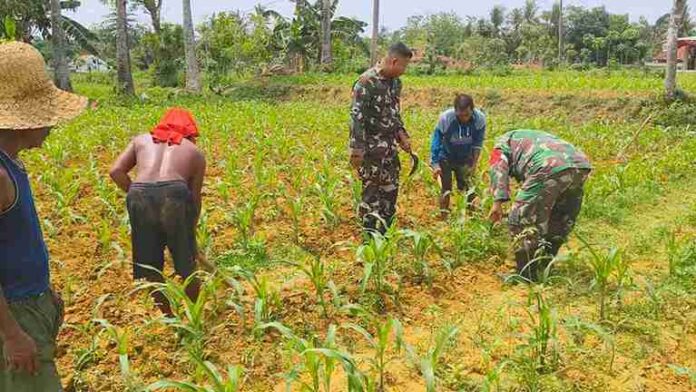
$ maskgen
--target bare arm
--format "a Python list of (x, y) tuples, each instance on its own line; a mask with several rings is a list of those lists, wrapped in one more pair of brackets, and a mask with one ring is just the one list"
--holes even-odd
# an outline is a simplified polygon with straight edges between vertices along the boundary
[(202, 205), (202, 189), (205, 175), (206, 167), (206, 161), (204, 156), (200, 153), (199, 157), (196, 161), (196, 166), (195, 171), (193, 176), (189, 182), (189, 187), (192, 193), (194, 204), (196, 208), (196, 217), (194, 225), (197, 225), (201, 213)]
[(13, 182), (10, 176), (4, 168), (0, 167), (0, 213), (7, 211), (11, 207), (15, 200), (16, 196), (15, 187)]
[(128, 192), (132, 181), (128, 174), (136, 165), (136, 156), (135, 141), (134, 139), (117, 159), (112, 166), (110, 170), (110, 176), (115, 183), (125, 192)]
[(38, 362), (38, 350), (35, 341), (18, 325), (11, 312), (0, 287), (0, 334), (3, 344), (3, 350), (9, 366), (10, 370), (20, 372), (26, 372), (33, 375), (37, 373), (39, 367)]

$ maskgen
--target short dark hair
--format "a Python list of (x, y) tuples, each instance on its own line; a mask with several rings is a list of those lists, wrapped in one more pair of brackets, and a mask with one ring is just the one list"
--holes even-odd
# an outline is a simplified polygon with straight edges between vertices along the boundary
[(413, 55), (413, 51), (407, 46), (402, 42), (398, 42), (393, 44), (389, 48), (388, 55), (391, 57), (399, 57), (403, 58), (412, 59)]
[(469, 95), (465, 94), (459, 94), (455, 97), (453, 107), (454, 105), (455, 110), (460, 111), (469, 108), (473, 110), (475, 106), (473, 98)]

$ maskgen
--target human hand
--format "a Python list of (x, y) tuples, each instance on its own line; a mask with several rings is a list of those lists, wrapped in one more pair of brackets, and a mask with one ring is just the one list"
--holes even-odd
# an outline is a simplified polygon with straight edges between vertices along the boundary
[(440, 166), (437, 166), (433, 168), (433, 178), (436, 182), (440, 176), (441, 178), (442, 173), (442, 170)]
[(352, 149), (350, 155), (350, 162), (352, 167), (356, 170), (357, 170), (361, 167), (363, 162), (364, 154), (362, 150), (354, 149)]
[(397, 140), (400, 146), (404, 151), (408, 153), (412, 153), (412, 148), (409, 136), (407, 134), (405, 131), (400, 131), (397, 135)]
[(5, 362), (8, 369), (15, 372), (25, 372), (31, 375), (36, 375), (39, 369), (38, 356), (38, 349), (34, 340), (18, 326), (15, 331), (4, 336), (3, 350), (5, 358)]
[(489, 214), (489, 220), (494, 224), (500, 223), (502, 219), (503, 215), (502, 201), (496, 201), (493, 205)]

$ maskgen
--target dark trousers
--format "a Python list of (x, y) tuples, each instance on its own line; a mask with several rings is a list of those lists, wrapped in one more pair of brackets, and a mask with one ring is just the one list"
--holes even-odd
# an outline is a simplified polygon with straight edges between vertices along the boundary
[[(458, 191), (463, 192), (468, 192), (471, 187), (471, 180), (472, 170), (471, 166), (464, 164), (461, 165), (453, 164), (443, 159), (439, 164), (442, 171), (441, 178), (442, 189), (441, 187), (440, 208), (443, 210), (449, 210), (450, 198), (453, 185), (453, 179), (456, 179), (457, 187)], [(473, 192), (467, 194), (467, 203), (471, 204), (477, 195)]]

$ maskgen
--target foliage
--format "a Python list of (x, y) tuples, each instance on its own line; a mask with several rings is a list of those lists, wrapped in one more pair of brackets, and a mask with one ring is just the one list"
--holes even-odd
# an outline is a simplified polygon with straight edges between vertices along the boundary
[(153, 60), (151, 67), (152, 79), (153, 85), (163, 87), (176, 87), (180, 85), (181, 74), (183, 71), (183, 55), (184, 51), (183, 36), (183, 30), (182, 26), (168, 23), (163, 23), (158, 34), (152, 33), (146, 33), (142, 39), (142, 43), (145, 49)]

